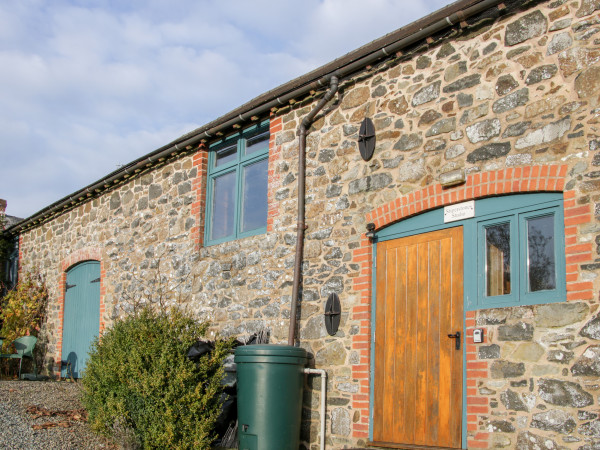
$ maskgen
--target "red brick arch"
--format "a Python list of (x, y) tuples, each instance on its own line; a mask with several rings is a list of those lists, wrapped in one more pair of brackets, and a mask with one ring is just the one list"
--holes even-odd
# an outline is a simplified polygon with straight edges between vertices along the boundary
[(61, 261), (60, 265), (59, 286), (60, 293), (58, 304), (58, 323), (56, 333), (55, 366), (55, 375), (60, 377), (62, 354), (62, 344), (64, 313), (64, 304), (65, 300), (67, 272), (69, 268), (83, 261), (99, 261), (101, 274), (100, 279), (100, 322), (99, 327), (101, 334), (105, 328), (105, 321), (104, 317), (105, 309), (105, 273), (104, 264), (102, 258), (102, 249), (98, 247), (87, 247), (75, 251)]
[[(538, 165), (483, 172), (468, 175), (465, 183), (457, 187), (444, 188), (438, 183), (410, 193), (376, 208), (366, 215), (366, 223), (373, 222), (378, 230), (404, 219), (433, 209), (460, 202), (498, 195), (533, 192), (563, 192), (564, 203), (566, 262), (567, 300), (588, 300), (593, 298), (593, 282), (580, 280), (579, 275), (581, 265), (593, 261), (593, 247), (591, 242), (578, 243), (578, 226), (592, 221), (592, 209), (590, 204), (578, 205), (575, 198), (576, 192), (571, 190), (565, 191), (565, 181), (568, 170), (568, 165), (551, 165)], [(353, 290), (360, 294), (360, 302), (352, 308), (352, 319), (360, 323), (361, 332), (353, 337), (351, 348), (360, 354), (360, 363), (353, 366), (353, 378), (360, 383), (360, 391), (353, 395), (353, 409), (360, 411), (360, 419), (353, 424), (353, 437), (358, 438), (367, 438), (369, 429), (369, 396), (371, 317), (372, 285), (373, 276), (372, 267), (372, 244), (363, 233), (360, 247), (353, 250), (353, 262), (361, 265), (360, 275), (353, 279)], [(472, 332), (475, 312), (467, 313), (467, 332)], [(477, 398), (467, 392), (467, 409), (477, 402)], [(476, 378), (475, 374), (467, 371), (467, 379)], [(467, 416), (468, 427), (476, 416)], [(487, 440), (487, 436), (480, 436), (482, 442)], [(469, 353), (467, 348), (467, 358), (469, 361)]]

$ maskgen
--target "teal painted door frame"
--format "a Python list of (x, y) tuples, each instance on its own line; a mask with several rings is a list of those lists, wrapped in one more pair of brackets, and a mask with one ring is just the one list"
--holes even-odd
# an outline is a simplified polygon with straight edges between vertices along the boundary
[[(374, 347), (376, 299), (377, 243), (400, 238), (458, 226), (463, 226), (464, 257), (464, 312), (481, 309), (515, 305), (489, 304), (481, 304), (478, 298), (478, 253), (477, 244), (478, 224), (488, 216), (494, 216), (501, 212), (508, 212), (524, 208), (535, 207), (539, 210), (552, 206), (556, 207), (555, 233), (557, 241), (556, 248), (564, 248), (564, 220), (562, 208), (563, 193), (533, 193), (531, 194), (519, 194), (486, 198), (475, 201), (475, 217), (462, 220), (444, 223), (444, 208), (440, 207), (390, 225), (377, 232), (372, 244), (372, 290), (371, 313), (371, 355), (374, 351)], [(566, 300), (564, 257), (557, 257), (557, 281), (559, 285), (556, 298), (550, 301)], [(463, 448), (466, 448), (467, 439), (466, 378), (466, 352), (463, 352)], [(373, 409), (374, 395), (373, 376), (375, 368), (373, 358), (370, 362), (370, 390), (369, 439), (373, 440)], [(525, 301), (520, 304), (536, 304)], [(464, 329), (464, 316), (462, 335), (465, 336)]]
[(81, 378), (88, 357), (88, 353), (92, 342), (99, 335), (100, 317), (100, 263), (96, 261), (85, 261), (67, 270), (63, 319), (62, 354), (61, 377)]

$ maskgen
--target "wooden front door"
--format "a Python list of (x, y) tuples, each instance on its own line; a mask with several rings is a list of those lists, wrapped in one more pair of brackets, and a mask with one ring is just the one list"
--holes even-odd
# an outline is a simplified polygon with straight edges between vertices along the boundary
[[(377, 248), (374, 362), (373, 441), (403, 448), (418, 446), (449, 448), (461, 448), (462, 420), (462, 375), (463, 321), (463, 249), (462, 226), (378, 243)], [(456, 338), (447, 337), (460, 332), (460, 349), (456, 349)]]
[(69, 377), (80, 378), (88, 357), (88, 352), (94, 339), (99, 334), (100, 314), (100, 263), (96, 261), (86, 261), (70, 269), (67, 273), (63, 321), (62, 359), (66, 364), (61, 364), (61, 377)]

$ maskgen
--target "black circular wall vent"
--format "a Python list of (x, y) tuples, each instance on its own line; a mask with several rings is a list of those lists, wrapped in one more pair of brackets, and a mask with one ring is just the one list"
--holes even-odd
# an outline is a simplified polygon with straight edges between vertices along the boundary
[(325, 324), (328, 334), (332, 336), (335, 335), (339, 327), (340, 322), (341, 310), (341, 306), (339, 298), (337, 294), (331, 293), (328, 297), (328, 299), (326, 303), (324, 317), (325, 315)]
[(362, 122), (360, 127), (358, 140), (360, 153), (364, 161), (369, 161), (372, 157), (374, 153), (375, 145), (376, 141), (375, 134), (375, 130), (373, 122), (369, 118), (365, 118)]

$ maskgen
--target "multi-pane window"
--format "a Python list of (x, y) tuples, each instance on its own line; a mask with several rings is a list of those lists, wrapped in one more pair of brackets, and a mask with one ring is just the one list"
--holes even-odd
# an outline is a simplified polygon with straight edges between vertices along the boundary
[(478, 221), (478, 289), (480, 304), (533, 304), (564, 299), (564, 247), (561, 248), (562, 236), (562, 209), (560, 204), (546, 204), (515, 209)]
[(215, 143), (210, 148), (208, 175), (208, 197), (206, 215), (206, 244), (210, 245), (238, 238), (266, 232), (267, 218), (269, 127), (267, 121)]
[(541, 304), (566, 300), (566, 275), (563, 200), (562, 192), (507, 195), (475, 200), (473, 207), (473, 215), (460, 220), (447, 220), (444, 208), (435, 209), (399, 222), (377, 233), (376, 241), (380, 242), (453, 227), (462, 227), (464, 240), (463, 251), (465, 306), (468, 310), (509, 306)]

